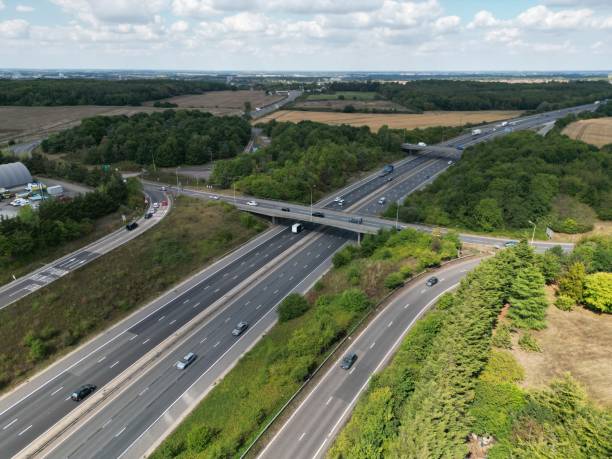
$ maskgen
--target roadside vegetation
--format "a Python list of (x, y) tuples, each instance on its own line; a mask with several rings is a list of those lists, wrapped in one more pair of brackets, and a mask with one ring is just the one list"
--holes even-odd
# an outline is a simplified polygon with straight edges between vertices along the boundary
[(263, 221), (223, 203), (208, 203), (181, 196), (176, 201), (171, 212), (154, 228), (104, 256), (54, 282), (51, 287), (43, 288), (0, 311), (0, 389), (11, 386), (108, 326), (124, 317), (216, 258), (251, 238), (267, 226)]
[(129, 80), (119, 81), (76, 79), (46, 80), (0, 80), (0, 105), (41, 106), (100, 105), (141, 105), (142, 102), (161, 99), (184, 94), (200, 94), (208, 91), (225, 90), (230, 88), (223, 82), (217, 81), (158, 80)]
[(179, 427), (162, 444), (151, 457), (156, 459), (198, 457), (206, 458), (237, 457), (323, 360), (334, 346), (392, 290), (416, 273), (430, 266), (438, 266), (442, 261), (456, 256), (459, 243), (454, 235), (439, 237), (404, 229), (401, 233), (385, 232), (375, 236), (366, 236), (360, 247), (348, 246), (336, 254), (333, 260), (334, 268), (320, 280), (304, 299), (298, 295), (290, 295), (279, 306), (280, 320), (237, 364), (212, 390)]
[[(545, 282), (567, 284), (566, 288), (578, 292), (584, 284), (575, 278), (576, 262), (590, 267), (589, 272), (612, 270), (611, 240), (597, 239), (581, 243), (572, 254), (566, 255), (556, 249), (538, 256), (524, 243), (498, 253), (467, 276), (456, 293), (443, 295), (434, 310), (420, 320), (408, 334), (390, 365), (372, 378), (369, 388), (359, 401), (351, 418), (328, 453), (329, 458), (442, 457), (487, 457), (495, 459), (516, 457), (593, 458), (608, 458), (612, 451), (612, 412), (595, 406), (572, 376), (565, 376), (543, 389), (526, 390), (521, 385), (526, 373), (509, 351), (515, 346), (529, 353), (543, 352), (534, 334), (546, 326), (546, 310), (548, 303), (544, 297)], [(598, 293), (599, 302), (611, 301), (609, 293)], [(568, 335), (562, 335), (557, 340), (572, 340)], [(598, 345), (606, 347), (605, 339)], [(575, 354), (571, 359), (581, 359)]]
[(383, 127), (377, 133), (373, 133), (366, 127), (358, 128), (345, 125), (335, 126), (312, 122), (282, 123), (272, 121), (266, 124), (259, 125), (272, 140), (270, 145), (254, 153), (242, 154), (233, 159), (215, 162), (210, 182), (222, 188), (229, 188), (234, 181), (237, 189), (247, 194), (263, 198), (278, 199), (305, 203), (310, 202), (311, 192), (314, 201), (330, 191), (343, 187), (351, 176), (364, 171), (371, 170), (373, 166), (399, 159), (403, 154), (399, 148), (403, 141), (424, 141), (433, 143), (457, 135), (462, 129), (441, 127), (404, 132)]
[[(612, 220), (612, 151), (604, 151), (555, 133), (542, 137), (532, 132), (520, 132), (474, 146), (465, 151), (461, 160), (439, 176), (430, 186), (409, 196), (399, 210), (399, 218), (405, 222), (421, 222), (487, 232), (531, 229), (530, 221), (535, 222), (541, 231), (547, 226), (560, 233), (579, 233), (591, 230), (596, 219)], [(396, 207), (387, 210), (387, 216), (395, 217)]]
[(249, 123), (239, 117), (216, 117), (206, 112), (181, 110), (168, 110), (161, 112), (148, 114), (142, 113), (131, 116), (100, 116), (86, 119), (78, 126), (50, 136), (41, 143), (43, 151), (50, 154), (71, 153), (85, 164), (107, 164), (122, 161), (131, 161), (141, 164), (153, 164), (164, 167), (176, 166), (182, 164), (200, 164), (216, 159), (233, 157), (244, 148), (250, 137), (251, 132)]

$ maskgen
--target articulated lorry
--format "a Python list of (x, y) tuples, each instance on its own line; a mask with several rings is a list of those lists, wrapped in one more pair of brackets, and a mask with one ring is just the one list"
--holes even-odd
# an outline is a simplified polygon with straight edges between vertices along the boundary
[(390, 174), (394, 171), (394, 166), (390, 164), (385, 166), (384, 167), (380, 175), (380, 177), (383, 177)]

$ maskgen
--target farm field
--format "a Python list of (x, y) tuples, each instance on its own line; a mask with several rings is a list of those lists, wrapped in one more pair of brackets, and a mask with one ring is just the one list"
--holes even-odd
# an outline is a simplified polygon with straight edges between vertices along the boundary
[(296, 122), (307, 120), (336, 125), (347, 124), (354, 126), (369, 126), (374, 132), (384, 125), (398, 129), (411, 129), (438, 126), (457, 126), (469, 123), (489, 122), (516, 117), (520, 115), (521, 111), (474, 111), (462, 112), (458, 111), (448, 112), (426, 112), (422, 114), (376, 114), (298, 111), (281, 110), (262, 118), (257, 122), (265, 122), (273, 120), (280, 121)]
[(39, 136), (66, 129), (78, 125), (82, 119), (99, 115), (111, 116), (116, 115), (131, 115), (141, 112), (152, 112), (164, 110), (159, 108), (149, 107), (114, 106), (74, 106), (46, 107), (0, 106), (0, 142), (16, 139), (26, 139), (31, 136)]
[(326, 100), (336, 100), (340, 98), (340, 96), (347, 100), (373, 100), (377, 96), (376, 92), (347, 91), (346, 91), (339, 91), (333, 94), (314, 94), (308, 95), (307, 100), (311, 101)]
[(580, 120), (570, 124), (563, 129), (562, 133), (573, 139), (580, 140), (598, 147), (608, 144), (612, 144), (612, 117), (594, 119)]
[(403, 112), (408, 112), (409, 110), (402, 106), (393, 102), (386, 100), (355, 100), (347, 99), (343, 100), (335, 99), (331, 100), (311, 100), (301, 101), (294, 104), (294, 108), (298, 109), (311, 110), (315, 111), (319, 110), (324, 111), (339, 111), (344, 109), (348, 105), (352, 105), (357, 111), (374, 110), (381, 110)]
[[(281, 100), (285, 97), (281, 95), (266, 95), (265, 91), (237, 90), (239, 91), (214, 91), (202, 94), (178, 96), (163, 100), (160, 102), (168, 102), (176, 104), (181, 108), (198, 108), (205, 109), (213, 114), (234, 115), (238, 115), (242, 114), (245, 102), (250, 102), (253, 108), (273, 103)], [(152, 105), (154, 102), (148, 102), (147, 105)]]

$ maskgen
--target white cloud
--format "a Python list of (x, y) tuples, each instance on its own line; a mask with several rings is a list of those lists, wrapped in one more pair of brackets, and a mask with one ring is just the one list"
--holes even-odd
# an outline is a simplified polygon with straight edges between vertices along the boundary
[(65, 11), (75, 15), (84, 21), (91, 23), (103, 22), (112, 23), (145, 23), (149, 21), (157, 14), (163, 11), (168, 5), (168, 0), (106, 0), (102, 1), (96, 0), (52, 0), (52, 2), (58, 5)]
[(34, 8), (30, 6), (20, 4), (16, 6), (16, 11), (22, 13), (26, 13), (34, 11)]
[(516, 43), (519, 38), (521, 34), (520, 30), (517, 28), (501, 28), (499, 29), (493, 30), (486, 33), (485, 38), (486, 41), (496, 43)]
[(30, 25), (27, 21), (20, 19), (13, 19), (0, 22), (0, 37), (7, 39), (18, 39), (25, 38), (29, 35)]
[(486, 10), (482, 10), (475, 14), (473, 21), (470, 22), (467, 27), (470, 29), (476, 28), (480, 28), (491, 27), (498, 25), (501, 21), (497, 20), (492, 13)]
[(517, 22), (523, 26), (527, 27), (543, 29), (574, 29), (592, 24), (593, 11), (589, 9), (567, 10), (553, 11), (543, 5), (538, 5), (527, 10), (517, 16)]
[(439, 33), (446, 33), (452, 30), (457, 29), (461, 21), (461, 18), (457, 16), (445, 16), (437, 19), (434, 23), (434, 30)]
[(0, 1), (0, 10), (3, 10), (5, 7), (5, 5), (3, 1), (1, 0)]
[(186, 21), (180, 20), (175, 22), (171, 25), (170, 29), (172, 32), (181, 33), (185, 32), (189, 29), (189, 25)]

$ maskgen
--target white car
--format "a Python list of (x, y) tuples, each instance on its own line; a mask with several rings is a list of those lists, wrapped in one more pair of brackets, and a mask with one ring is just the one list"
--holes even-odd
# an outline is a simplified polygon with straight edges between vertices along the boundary
[(258, 203), (256, 201), (252, 201), (252, 200), (245, 203), (249, 206), (258, 206)]
[(210, 197), (209, 195), (210, 199), (217, 200), (219, 200), (219, 196), (215, 195), (210, 195)]
[(16, 207), (25, 206), (29, 204), (29, 202), (27, 199), (19, 198), (18, 198), (11, 202), (10, 201), (10, 205)]
[(421, 147), (425, 147), (428, 145), (424, 142), (418, 142), (418, 144), (417, 145)]
[(158, 202), (154, 202), (153, 204), (153, 208), (157, 209), (158, 207), (159, 209), (159, 204)]

